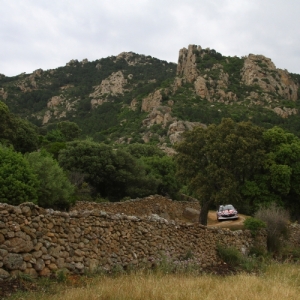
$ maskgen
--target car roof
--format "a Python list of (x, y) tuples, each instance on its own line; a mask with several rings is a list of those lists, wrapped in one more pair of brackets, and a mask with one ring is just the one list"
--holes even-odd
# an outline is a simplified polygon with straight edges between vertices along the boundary
[(228, 206), (233, 208), (235, 207), (231, 204), (227, 204), (225, 205), (221, 205), (220, 204), (219, 209), (226, 207), (228, 207)]

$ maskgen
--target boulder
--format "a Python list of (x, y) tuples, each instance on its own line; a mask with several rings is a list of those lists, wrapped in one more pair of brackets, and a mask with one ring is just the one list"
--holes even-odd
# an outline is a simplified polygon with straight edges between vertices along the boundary
[(160, 106), (162, 99), (162, 97), (161, 90), (156, 90), (155, 92), (150, 94), (142, 100), (142, 104), (141, 111), (145, 112), (149, 112), (153, 110), (153, 108)]
[(183, 212), (183, 217), (186, 219), (191, 222), (197, 222), (199, 221), (199, 217), (200, 211), (196, 209), (188, 207), (186, 207)]

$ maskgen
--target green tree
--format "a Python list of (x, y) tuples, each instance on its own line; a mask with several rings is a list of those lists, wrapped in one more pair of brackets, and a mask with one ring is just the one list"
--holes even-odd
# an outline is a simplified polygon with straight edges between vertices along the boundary
[(61, 150), (59, 156), (59, 164), (66, 170), (79, 173), (85, 175), (85, 181), (95, 188), (97, 192), (103, 197), (115, 201), (127, 196), (133, 197), (149, 195), (156, 191), (157, 185), (155, 181), (151, 178), (147, 178), (144, 168), (135, 158), (125, 151), (119, 150), (115, 150), (110, 146), (90, 141), (74, 141), (67, 144), (66, 149)]
[(6, 104), (0, 101), (0, 142), (3, 143), (8, 143), (6, 142), (10, 139), (9, 138), (13, 133), (12, 126), (12, 122), (10, 113), (8, 108)]
[(243, 201), (239, 206), (249, 214), (254, 214), (257, 209), (262, 205), (269, 205), (274, 201), (277, 205), (287, 207), (294, 219), (300, 219), (300, 190), (299, 186), (300, 178), (300, 142), (299, 138), (292, 134), (285, 131), (281, 128), (277, 127), (272, 128), (264, 131), (262, 135), (262, 139), (264, 146), (264, 153), (258, 151), (256, 155), (260, 156), (260, 168), (256, 168), (252, 176), (245, 177), (243, 181), (238, 183), (239, 187), (240, 195)]
[(38, 138), (37, 128), (32, 124), (28, 121), (20, 118), (15, 118), (14, 121), (14, 134), (12, 139), (12, 143), (16, 151), (20, 151), (21, 153), (25, 153), (37, 150), (39, 141)]
[(150, 176), (145, 176), (147, 175), (143, 165), (135, 158), (125, 151), (118, 150), (113, 152), (112, 161), (114, 168), (114, 172), (111, 173), (106, 184), (109, 188), (108, 192), (111, 199), (116, 200), (120, 199), (124, 197), (129, 196), (133, 198), (138, 197), (148, 196), (149, 194), (153, 194), (157, 192), (158, 182), (154, 177)]
[(36, 176), (30, 167), (26, 159), (24, 159), (23, 155), (14, 151), (10, 148), (5, 147), (0, 144), (0, 202), (9, 204), (14, 205), (18, 205), (24, 202), (30, 202), (37, 203), (37, 193), (38, 181)]
[(56, 143), (60, 143), (65, 142), (72, 141), (78, 138), (81, 132), (81, 131), (79, 127), (76, 123), (68, 121), (63, 121), (56, 124), (56, 128), (49, 130), (44, 137), (43, 144), (45, 145), (49, 143), (49, 142)]
[(134, 143), (132, 144), (131, 144), (123, 146), (125, 150), (131, 154), (133, 156), (137, 158), (146, 157), (151, 157), (156, 156), (161, 157), (165, 156), (165, 153), (156, 146), (147, 144)]
[(65, 139), (65, 141), (70, 141), (74, 140), (78, 138), (81, 132), (81, 130), (77, 124), (73, 122), (67, 121), (62, 121), (57, 124), (57, 129), (61, 132)]
[(64, 142), (53, 142), (48, 144), (47, 144), (43, 146), (43, 150), (44, 148), (48, 153), (52, 154), (54, 159), (58, 160), (58, 158), (60, 150), (65, 149), (66, 147), (66, 143)]
[(50, 142), (54, 143), (57, 142), (64, 142), (66, 141), (65, 137), (59, 129), (52, 129), (45, 135), (43, 143), (46, 144)]
[(300, 180), (300, 139), (293, 134), (289, 133), (278, 127), (273, 127), (265, 132), (263, 136), (266, 145), (267, 155), (267, 160), (265, 166), (265, 181), (268, 186), (270, 193), (277, 196), (278, 198), (277, 204), (281, 204), (290, 210), (291, 215), (296, 219), (300, 219), (300, 188), (299, 184)]
[(180, 186), (176, 178), (176, 165), (172, 157), (171, 157), (165, 155), (161, 157), (157, 156), (149, 157), (143, 157), (140, 159), (145, 165), (146, 170), (148, 175), (156, 179), (158, 183), (157, 193), (164, 195), (168, 194), (173, 198), (177, 198), (177, 194), (179, 190)]
[(16, 151), (24, 153), (36, 150), (38, 146), (38, 136), (36, 127), (32, 124), (26, 120), (21, 119), (10, 112), (6, 104), (0, 101), (0, 143), (8, 145), (12, 145)]
[(33, 152), (26, 155), (26, 157), (33, 171), (37, 176), (39, 181), (39, 185), (37, 190), (38, 194), (38, 205), (45, 208), (68, 209), (72, 201), (72, 196), (74, 192), (74, 186), (71, 184), (63, 170), (58, 164), (58, 162), (51, 157), (46, 151), (42, 151), (40, 152)]
[(263, 129), (253, 125), (249, 122), (244, 122), (236, 123), (230, 119), (223, 119), (219, 125), (212, 124), (206, 129), (199, 127), (185, 134), (185, 140), (176, 146), (177, 154), (176, 159), (178, 166), (178, 175), (182, 183), (187, 184), (194, 194), (199, 200), (201, 205), (200, 220), (200, 224), (207, 225), (207, 216), (209, 207), (213, 204), (218, 204), (232, 202), (234, 203), (242, 200), (241, 188), (246, 181), (251, 179), (261, 170), (264, 160), (264, 145), (262, 137)]

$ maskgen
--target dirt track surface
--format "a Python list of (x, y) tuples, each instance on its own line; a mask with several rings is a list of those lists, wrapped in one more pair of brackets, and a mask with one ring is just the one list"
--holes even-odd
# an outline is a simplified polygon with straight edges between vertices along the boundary
[(220, 222), (217, 220), (216, 213), (215, 211), (209, 211), (208, 218), (208, 226), (221, 227), (229, 227), (242, 226), (247, 216), (239, 214), (239, 218), (236, 220), (224, 220)]

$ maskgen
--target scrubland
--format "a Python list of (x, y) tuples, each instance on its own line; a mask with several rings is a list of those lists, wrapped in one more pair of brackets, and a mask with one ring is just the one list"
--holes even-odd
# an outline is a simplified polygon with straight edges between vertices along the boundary
[(6, 299), (13, 300), (90, 300), (103, 299), (126, 300), (150, 299), (161, 300), (180, 299), (184, 300), (203, 299), (224, 299), (229, 300), (233, 299), (254, 300), (258, 299), (275, 300), (289, 299), (294, 300), (300, 299), (300, 264), (280, 263), (271, 263), (262, 274), (240, 273), (234, 275), (222, 276), (207, 274), (200, 275), (186, 274), (169, 274), (161, 272), (155, 272), (147, 273), (139, 271), (128, 274), (114, 274), (113, 276), (101, 275), (91, 277), (87, 276), (61, 278), (61, 282), (53, 281), (46, 279), (33, 291), (16, 293)]

